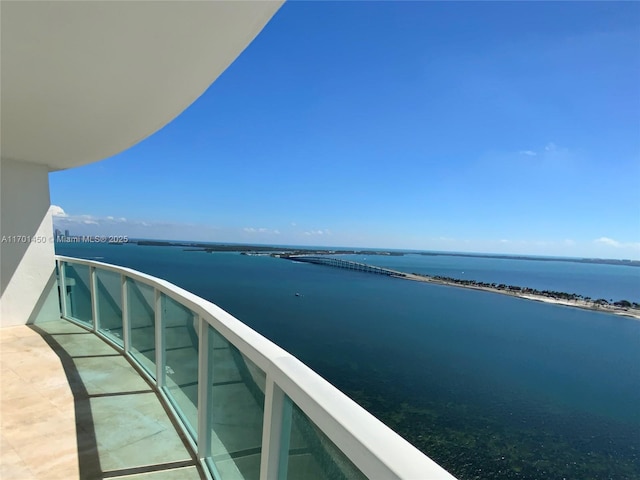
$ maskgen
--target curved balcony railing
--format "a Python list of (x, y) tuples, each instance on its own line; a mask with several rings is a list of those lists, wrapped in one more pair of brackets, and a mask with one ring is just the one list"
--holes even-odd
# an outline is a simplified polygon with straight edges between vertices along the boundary
[(454, 479), (450, 474), (297, 359), (217, 306), (166, 281), (130, 269), (93, 261), (57, 256), (62, 316), (91, 330), (123, 352), (153, 384), (185, 433), (191, 447), (209, 475), (221, 480), (326, 479)]

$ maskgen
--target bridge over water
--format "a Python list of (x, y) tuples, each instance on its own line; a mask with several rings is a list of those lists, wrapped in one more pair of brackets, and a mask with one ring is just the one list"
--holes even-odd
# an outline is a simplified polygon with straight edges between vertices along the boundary
[(362, 263), (325, 256), (314, 256), (302, 255), (300, 256), (293, 256), (285, 257), (291, 260), (301, 262), (317, 264), (346, 269), (390, 276), (398, 276), (405, 277), (405, 273), (389, 269)]

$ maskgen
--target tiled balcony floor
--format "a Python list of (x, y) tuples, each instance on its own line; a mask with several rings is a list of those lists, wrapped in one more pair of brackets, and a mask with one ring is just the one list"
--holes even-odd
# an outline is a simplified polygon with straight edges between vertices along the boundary
[(152, 389), (121, 354), (91, 333), (66, 321), (59, 320), (31, 326), (19, 326), (0, 329), (0, 479), (44, 479), (51, 480), (118, 478), (158, 480), (187, 480), (204, 478)]

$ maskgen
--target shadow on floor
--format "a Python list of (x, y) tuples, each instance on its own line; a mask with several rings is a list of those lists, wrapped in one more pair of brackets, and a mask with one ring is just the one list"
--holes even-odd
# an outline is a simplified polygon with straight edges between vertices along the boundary
[(79, 470), (81, 479), (95, 479), (118, 478), (126, 475), (127, 479), (170, 480), (185, 480), (206, 478), (198, 462), (187, 447), (187, 442), (171, 419), (155, 391), (122, 354), (92, 333), (68, 321), (61, 320), (29, 326), (39, 334), (60, 359), (74, 399)]

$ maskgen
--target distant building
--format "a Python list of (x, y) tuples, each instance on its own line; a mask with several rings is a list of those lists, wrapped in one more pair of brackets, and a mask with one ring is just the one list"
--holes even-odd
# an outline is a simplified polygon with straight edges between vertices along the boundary
[(54, 238), (57, 239), (61, 236), (61, 232), (60, 229), (55, 229), (54, 234)]
[(68, 229), (65, 229), (65, 237), (70, 237), (70, 233)]

